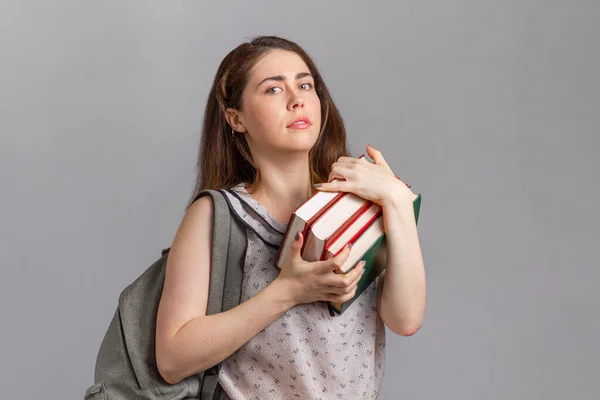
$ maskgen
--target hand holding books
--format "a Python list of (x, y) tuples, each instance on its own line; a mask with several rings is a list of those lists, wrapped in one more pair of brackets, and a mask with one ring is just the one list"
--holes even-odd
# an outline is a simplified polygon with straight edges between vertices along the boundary
[(367, 150), (374, 163), (365, 160), (363, 154), (358, 158), (342, 157), (334, 164), (328, 182), (320, 185), (320, 190), (293, 212), (275, 263), (282, 270), (291, 256), (292, 249), (298, 244), (293, 242), (295, 233), (300, 231), (303, 243), (300, 250), (303, 261), (314, 262), (336, 259), (345, 252), (348, 244), (353, 245), (349, 255), (344, 257), (338, 269), (330, 270), (342, 274), (350, 274), (359, 266), (366, 271), (356, 286), (355, 295), (348, 301), (329, 301), (330, 313), (342, 313), (380, 274), (385, 269), (387, 262), (387, 246), (383, 221), (383, 212), (388, 204), (407, 205), (399, 208), (414, 213), (416, 223), (418, 220), (421, 202), (421, 195), (412, 192), (409, 185), (404, 183), (391, 171), (381, 153), (369, 146)]
[(412, 202), (415, 197), (410, 188), (395, 175), (380, 152), (368, 145), (367, 152), (374, 162), (369, 162), (362, 154), (359, 158), (347, 157), (341, 157), (333, 164), (327, 183), (314, 184), (320, 191), (352, 193), (359, 197), (363, 198), (383, 207), (389, 204), (401, 202)]
[(304, 242), (302, 233), (297, 233), (295, 239), (291, 244), (290, 254), (283, 264), (280, 273), (274, 283), (282, 286), (281, 292), (288, 296), (287, 300), (293, 305), (318, 301), (335, 302), (343, 303), (355, 297), (358, 283), (364, 273), (363, 264), (359, 263), (352, 271), (346, 274), (337, 274), (333, 273), (342, 266), (350, 254), (350, 245), (346, 245), (342, 251), (334, 257), (326, 260), (310, 262), (304, 260), (301, 255), (301, 250)]

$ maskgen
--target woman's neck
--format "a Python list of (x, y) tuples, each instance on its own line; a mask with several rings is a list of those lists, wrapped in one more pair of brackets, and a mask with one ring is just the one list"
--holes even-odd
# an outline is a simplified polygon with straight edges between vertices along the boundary
[(260, 181), (250, 184), (246, 187), (247, 191), (279, 221), (283, 223), (287, 223), (292, 213), (316, 191), (311, 183), (310, 176), (310, 171), (308, 165), (308, 158), (307, 161), (293, 165), (287, 164), (284, 166), (277, 166), (264, 163), (260, 166)]

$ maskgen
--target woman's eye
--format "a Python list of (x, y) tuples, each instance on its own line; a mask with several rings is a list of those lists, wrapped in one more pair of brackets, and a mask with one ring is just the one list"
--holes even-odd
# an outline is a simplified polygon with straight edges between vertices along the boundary
[(305, 83), (300, 86), (302, 87), (306, 87), (305, 91), (306, 90), (308, 90), (312, 88), (314, 86), (310, 83)]
[(267, 93), (272, 94), (278, 93), (276, 91), (277, 89), (281, 90), (280, 89), (279, 87), (272, 87), (267, 90)]

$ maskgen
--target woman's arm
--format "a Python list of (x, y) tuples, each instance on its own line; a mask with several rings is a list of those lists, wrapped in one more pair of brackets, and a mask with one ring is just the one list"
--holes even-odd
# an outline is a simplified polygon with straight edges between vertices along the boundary
[(213, 315), (206, 315), (210, 276), (213, 217), (213, 205), (211, 196), (204, 196), (189, 207), (177, 232), (168, 257), (165, 282), (158, 310), (156, 333), (156, 359), (159, 372), (167, 382), (173, 384), (187, 377), (211, 367), (222, 361), (294, 305), (277, 281), (268, 286), (254, 297), (227, 311)]
[[(423, 323), (425, 304), (425, 274), (416, 225), (413, 202), (416, 195), (393, 172), (385, 160), (381, 152), (368, 145), (367, 152), (372, 159), (372, 163), (363, 158), (341, 157), (333, 164), (327, 183), (314, 184), (322, 190), (350, 192), (360, 197), (374, 202), (382, 207), (387, 246), (387, 269), (380, 275), (378, 306), (379, 315), (384, 322), (394, 333), (406, 336), (414, 334)], [(342, 178), (333, 181), (332, 178)]]
[(378, 309), (380, 316), (388, 328), (397, 334), (405, 336), (412, 335), (421, 327), (424, 317), (426, 294), (426, 284), (424, 268), (412, 202), (406, 201), (404, 197), (390, 196), (391, 201), (382, 205), (388, 253), (386, 270), (380, 275), (380, 284)]

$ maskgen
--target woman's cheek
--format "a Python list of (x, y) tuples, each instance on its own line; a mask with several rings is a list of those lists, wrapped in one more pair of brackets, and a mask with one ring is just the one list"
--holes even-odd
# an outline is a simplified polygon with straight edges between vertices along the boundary
[(262, 108), (257, 116), (260, 128), (263, 132), (268, 132), (272, 130), (279, 130), (280, 128), (282, 117), (279, 116), (279, 113), (269, 108)]
[(271, 118), (273, 118), (272, 113), (270, 107), (266, 104), (258, 102), (254, 102), (252, 105), (247, 108), (247, 113), (248, 121), (247, 125), (249, 130), (255, 130), (264, 131), (266, 127), (272, 126)]

